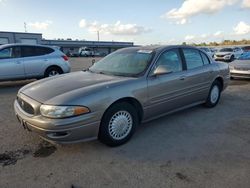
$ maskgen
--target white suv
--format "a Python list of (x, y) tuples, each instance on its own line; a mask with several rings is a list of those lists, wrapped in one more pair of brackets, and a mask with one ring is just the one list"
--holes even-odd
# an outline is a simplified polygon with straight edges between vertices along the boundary
[(39, 45), (17, 44), (9, 44), (5, 45), (0, 45), (0, 81), (9, 80), (29, 79), (34, 78), (39, 78), (48, 77), (70, 72), (70, 65), (68, 61), (68, 57), (57, 48), (48, 46)]
[(217, 61), (224, 61), (231, 62), (235, 59), (239, 58), (243, 53), (243, 50), (241, 48), (237, 47), (235, 48), (223, 48), (219, 50), (219, 51), (215, 53), (214, 58)]

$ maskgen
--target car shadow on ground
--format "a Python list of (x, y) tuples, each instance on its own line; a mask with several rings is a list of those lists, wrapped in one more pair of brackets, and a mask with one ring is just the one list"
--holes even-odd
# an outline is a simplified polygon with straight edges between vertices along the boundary
[(29, 79), (31, 80), (27, 80), (13, 81), (0, 81), (0, 89), (3, 88), (12, 88), (21, 87), (34, 81), (37, 81), (34, 79)]

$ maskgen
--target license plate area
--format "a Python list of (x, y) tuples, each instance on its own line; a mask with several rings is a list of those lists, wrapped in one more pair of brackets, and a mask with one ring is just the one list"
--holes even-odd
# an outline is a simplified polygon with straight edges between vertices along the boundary
[(16, 116), (21, 126), (26, 130), (31, 131), (27, 125), (26, 121), (22, 119), (22, 118), (17, 115)]

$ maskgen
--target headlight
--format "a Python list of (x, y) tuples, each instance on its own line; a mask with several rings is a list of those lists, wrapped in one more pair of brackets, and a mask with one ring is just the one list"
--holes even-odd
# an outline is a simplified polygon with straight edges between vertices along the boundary
[(229, 66), (229, 69), (232, 70), (235, 68), (233, 66)]
[(41, 105), (40, 109), (41, 115), (46, 117), (53, 118), (64, 118), (69, 117), (76, 116), (88, 113), (91, 111), (86, 107), (80, 106), (59, 106), (45, 105)]

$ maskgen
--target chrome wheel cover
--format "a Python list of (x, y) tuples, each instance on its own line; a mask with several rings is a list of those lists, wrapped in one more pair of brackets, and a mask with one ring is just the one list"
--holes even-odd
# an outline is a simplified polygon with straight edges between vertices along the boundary
[(130, 132), (132, 128), (133, 122), (133, 121), (132, 117), (130, 113), (126, 111), (118, 111), (112, 116), (109, 122), (109, 126), (108, 128), (110, 136), (115, 140), (121, 140), (125, 138)]
[(214, 104), (218, 101), (219, 97), (220, 90), (218, 86), (216, 85), (214, 85), (211, 91), (210, 98), (211, 102)]
[(59, 73), (59, 72), (55, 70), (53, 70), (49, 72), (49, 77), (55, 76), (60, 74)]

